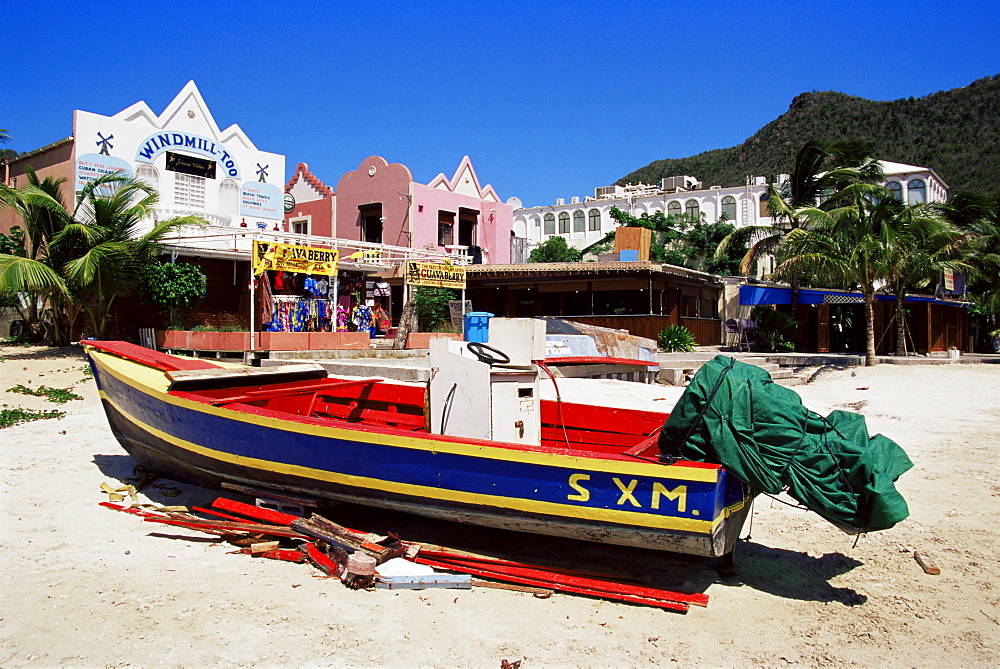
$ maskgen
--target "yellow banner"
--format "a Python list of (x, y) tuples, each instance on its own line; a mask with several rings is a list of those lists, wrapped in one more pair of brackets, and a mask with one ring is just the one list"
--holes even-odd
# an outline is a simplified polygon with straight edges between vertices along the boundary
[(308, 274), (331, 276), (337, 273), (338, 259), (338, 250), (265, 242), (254, 240), (253, 259), (254, 274), (259, 274), (266, 270), (270, 270)]
[(461, 289), (466, 288), (466, 269), (461, 266), (454, 266), (449, 264), (427, 263), (412, 261), (407, 261), (405, 281), (408, 285), (419, 286), (428, 286)]

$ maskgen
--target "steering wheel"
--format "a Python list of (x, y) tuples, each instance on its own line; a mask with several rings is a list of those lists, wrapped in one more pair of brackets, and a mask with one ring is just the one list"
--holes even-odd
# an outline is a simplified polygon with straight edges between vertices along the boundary
[(508, 355), (497, 349), (486, 344), (478, 342), (468, 342), (467, 349), (481, 361), (491, 366), (495, 364), (505, 364), (509, 363), (511, 359)]

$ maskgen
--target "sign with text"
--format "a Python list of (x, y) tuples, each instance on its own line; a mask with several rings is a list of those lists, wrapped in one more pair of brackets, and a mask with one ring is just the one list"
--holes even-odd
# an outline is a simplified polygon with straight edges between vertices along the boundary
[(445, 264), (415, 262), (417, 261), (407, 261), (405, 278), (406, 284), (414, 286), (425, 286), (461, 289), (466, 288), (466, 271), (464, 267)]
[(337, 273), (338, 250), (322, 248), (273, 243), (254, 240), (253, 259), (254, 274), (259, 274), (266, 270), (282, 271), (287, 272), (331, 276)]
[(472, 302), (469, 300), (450, 300), (448, 303), (452, 327), (458, 332), (463, 332), (464, 326), (464, 314), (468, 313), (472, 311)]
[(75, 190), (82, 190), (85, 185), (104, 175), (116, 172), (121, 172), (126, 176), (132, 176), (131, 166), (125, 161), (119, 158), (108, 155), (96, 154), (91, 153), (79, 156), (76, 162), (75, 178), (76, 182)]
[(284, 216), (283, 212), (284, 206), (284, 198), (282, 190), (274, 184), (251, 181), (244, 183), (241, 190), (240, 209), (240, 215), (247, 217), (262, 218), (274, 220), (282, 220)]
[(218, 163), (221, 170), (227, 176), (236, 179), (240, 179), (240, 170), (235, 160), (222, 145), (209, 138), (189, 133), (177, 132), (161, 132), (150, 136), (141, 142), (136, 152), (135, 162), (153, 163), (158, 155), (169, 149), (179, 150), (204, 156)]

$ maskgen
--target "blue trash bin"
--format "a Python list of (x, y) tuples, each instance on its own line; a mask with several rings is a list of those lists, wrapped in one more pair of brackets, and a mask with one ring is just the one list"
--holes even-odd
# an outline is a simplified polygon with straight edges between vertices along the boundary
[(469, 312), (464, 315), (464, 340), (468, 342), (488, 343), (489, 337), (489, 320), (495, 314), (487, 312)]

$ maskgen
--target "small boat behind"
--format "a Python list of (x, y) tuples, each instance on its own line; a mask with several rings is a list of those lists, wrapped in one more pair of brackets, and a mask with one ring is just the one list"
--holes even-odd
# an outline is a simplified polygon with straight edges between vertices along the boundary
[(437, 340), (431, 353), (432, 380), (424, 386), (373, 378), (332, 378), (316, 363), (275, 367), (223, 367), (205, 360), (179, 358), (123, 342), (89, 341), (85, 344), (111, 428), (127, 452), (148, 472), (211, 486), (229, 483), (318, 498), (345, 501), (482, 526), (713, 557), (730, 555), (750, 505), (751, 489), (718, 465), (660, 457), (658, 438), (668, 413), (540, 400), (538, 370), (529, 351), (520, 360), (484, 344)]

